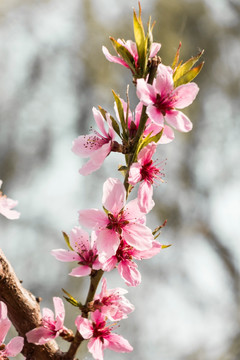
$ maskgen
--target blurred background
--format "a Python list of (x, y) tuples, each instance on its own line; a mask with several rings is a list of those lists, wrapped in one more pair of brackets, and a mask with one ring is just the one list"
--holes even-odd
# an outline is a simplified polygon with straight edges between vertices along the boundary
[[(155, 189), (155, 208), (148, 218), (148, 225), (153, 229), (168, 219), (167, 227), (163, 229), (160, 239), (161, 243), (173, 245), (150, 260), (141, 262), (139, 266), (143, 282), (136, 288), (129, 288), (128, 297), (137, 309), (117, 329), (134, 346), (134, 353), (120, 354), (105, 350), (105, 360), (151, 360), (240, 360), (240, 303), (239, 299), (240, 221), (240, 104), (239, 100), (240, 90), (240, 0), (141, 0), (145, 25), (150, 14), (155, 21), (154, 40), (162, 44), (160, 55), (164, 64), (171, 64), (180, 40), (182, 44), (181, 57), (185, 61), (201, 49), (205, 49), (205, 66), (196, 80), (201, 89), (195, 103), (185, 111), (194, 124), (192, 132), (185, 134), (175, 132), (176, 139), (170, 144), (158, 147), (158, 160), (167, 159), (166, 182)], [(87, 178), (80, 177), (78, 170), (84, 162), (71, 152), (72, 140), (81, 134), (86, 134), (94, 123), (91, 108), (100, 104), (114, 115), (111, 88), (124, 97), (126, 92), (126, 85), (130, 83), (131, 109), (137, 104), (130, 73), (122, 67), (106, 61), (100, 48), (103, 44), (113, 53), (108, 35), (133, 40), (132, 19), (132, 7), (138, 8), (137, 0), (73, 0), (69, 1), (51, 0), (1, 0), (0, 8), (0, 177), (3, 181), (3, 192), (20, 203), (16, 209), (21, 212), (21, 219), (12, 222), (0, 217), (0, 245), (15, 269), (24, 286), (43, 299), (42, 305), (52, 307), (52, 296), (62, 296), (62, 287), (84, 302), (88, 285), (88, 279), (81, 280), (67, 276), (73, 265), (56, 261), (49, 252), (55, 248), (66, 248), (61, 231), (69, 232), (77, 223), (77, 211), (89, 207), (101, 207), (102, 184), (108, 176), (121, 177), (116, 170), (122, 159), (118, 154), (108, 157), (100, 170)], [(116, 271), (106, 274), (109, 287), (126, 286)], [(66, 303), (67, 315), (66, 324), (75, 331), (74, 320), (78, 312)], [(84, 346), (79, 358), (91, 359)]]

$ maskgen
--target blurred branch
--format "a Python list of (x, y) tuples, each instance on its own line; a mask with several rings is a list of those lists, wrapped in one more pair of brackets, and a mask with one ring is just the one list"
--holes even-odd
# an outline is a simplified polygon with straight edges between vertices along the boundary
[[(41, 316), (39, 303), (33, 295), (22, 286), (13, 269), (0, 248), (0, 300), (4, 302), (7, 305), (9, 318), (18, 332), (20, 336), (24, 336), (27, 332), (41, 324)], [(25, 342), (23, 352), (27, 360), (59, 360), (63, 358), (63, 355), (60, 351), (55, 341), (48, 342), (46, 345), (38, 346)]]

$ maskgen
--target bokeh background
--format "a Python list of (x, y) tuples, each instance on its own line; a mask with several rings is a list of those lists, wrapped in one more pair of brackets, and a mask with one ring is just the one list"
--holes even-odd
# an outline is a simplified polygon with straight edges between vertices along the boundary
[[(201, 90), (194, 104), (186, 112), (194, 124), (193, 132), (186, 134), (177, 133), (173, 143), (158, 148), (158, 160), (166, 160), (166, 181), (155, 190), (156, 206), (148, 218), (148, 223), (153, 229), (168, 218), (168, 226), (161, 232), (161, 243), (173, 245), (154, 258), (138, 265), (142, 275), (142, 284), (136, 288), (129, 288), (129, 298), (135, 305), (136, 311), (122, 322), (119, 331), (134, 347), (134, 352), (126, 355), (105, 351), (105, 359), (158, 360), (240, 360), (239, 304), (240, 216), (240, 104), (239, 100), (240, 90), (240, 0), (141, 0), (145, 24), (150, 14), (155, 21), (154, 39), (162, 44), (160, 55), (164, 64), (171, 64), (180, 40), (182, 45), (181, 57), (185, 60), (205, 48), (205, 66), (196, 81)], [(70, 264), (57, 262), (50, 254), (51, 249), (66, 247), (60, 231), (69, 232), (77, 223), (77, 211), (89, 207), (99, 207), (101, 203), (102, 185), (108, 176), (120, 177), (116, 170), (122, 160), (120, 155), (110, 156), (99, 171), (84, 179), (77, 172), (83, 161), (71, 152), (72, 139), (87, 132), (94, 123), (91, 110), (93, 106), (101, 105), (113, 114), (112, 88), (124, 98), (127, 83), (131, 83), (130, 73), (123, 68), (106, 61), (101, 51), (103, 43), (113, 52), (108, 36), (132, 39), (132, 7), (138, 8), (137, 0), (73, 0), (69, 1), (51, 0), (1, 0), (0, 8), (0, 177), (3, 181), (3, 190), (9, 197), (19, 200), (20, 219), (12, 222), (0, 217), (0, 244), (26, 288), (44, 299), (41, 305), (52, 307), (52, 296), (62, 296), (61, 287), (83, 301), (87, 293), (88, 279), (81, 280), (67, 276), (71, 268)], [(106, 275), (110, 287), (126, 286), (115, 271)], [(67, 303), (67, 326), (75, 328), (73, 323), (77, 312)], [(130, 87), (131, 108), (136, 104), (134, 88)], [(91, 359), (84, 346), (79, 357)]]

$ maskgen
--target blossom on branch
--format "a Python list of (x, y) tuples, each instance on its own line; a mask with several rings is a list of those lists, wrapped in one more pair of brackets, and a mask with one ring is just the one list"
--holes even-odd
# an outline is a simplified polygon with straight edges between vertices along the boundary
[(103, 350), (107, 348), (114, 351), (123, 353), (127, 352), (131, 352), (133, 349), (129, 342), (121, 336), (112, 332), (114, 325), (110, 326), (106, 324), (106, 320), (105, 315), (98, 310), (94, 311), (96, 312), (91, 313), (91, 320), (81, 317), (80, 315), (76, 318), (75, 323), (79, 332), (84, 339), (90, 339), (88, 343), (88, 349), (90, 353), (91, 353), (95, 360), (103, 360)]
[[(115, 133), (113, 128), (111, 119), (110, 114), (106, 113), (106, 121), (100, 111), (93, 107), (93, 114), (94, 118), (99, 130), (99, 132), (95, 130), (94, 134), (88, 135), (84, 135), (80, 136), (73, 141), (72, 151), (77, 155), (84, 158), (86, 157), (90, 157), (89, 161), (83, 165), (79, 172), (82, 175), (88, 175), (95, 171), (99, 169), (104, 161), (111, 151), (112, 143), (115, 137)], [(105, 125), (107, 125), (107, 130), (105, 129)]]
[(96, 233), (96, 244), (99, 254), (99, 260), (103, 263), (112, 256), (115, 255), (120, 243), (120, 237), (124, 237), (128, 243), (130, 245), (139, 250), (149, 250), (152, 246), (153, 236), (150, 228), (145, 225), (145, 213), (141, 212), (138, 203), (138, 199), (135, 199), (126, 204), (126, 190), (120, 180), (113, 178), (108, 178), (103, 185), (103, 198), (102, 200), (104, 211), (96, 209), (83, 210), (79, 211), (79, 220), (80, 224), (94, 229)]
[(137, 162), (133, 163), (130, 168), (128, 180), (129, 184), (135, 186), (138, 182), (142, 182), (139, 187), (138, 194), (139, 207), (142, 212), (148, 212), (152, 208), (154, 203), (152, 198), (153, 194), (153, 188), (152, 186), (157, 179), (163, 182), (162, 177), (165, 175), (161, 172), (163, 168), (160, 164), (155, 165), (152, 159), (153, 155), (155, 152), (157, 147), (156, 143), (152, 142), (145, 147), (140, 151), (138, 155)]
[(188, 117), (180, 111), (175, 108), (182, 109), (190, 105), (195, 98), (199, 90), (197, 84), (191, 83), (184, 84), (174, 88), (173, 71), (170, 67), (160, 64), (158, 67), (156, 79), (155, 78), (152, 85), (148, 84), (144, 79), (139, 79), (137, 82), (137, 95), (140, 100), (147, 108), (146, 112), (152, 122), (161, 127), (164, 127), (164, 120), (174, 128), (182, 132), (189, 132), (192, 128), (192, 123)]
[(60, 261), (67, 262), (77, 261), (79, 266), (73, 269), (69, 275), (78, 277), (90, 275), (92, 270), (98, 270), (101, 268), (101, 264), (98, 259), (98, 255), (96, 246), (95, 241), (95, 233), (93, 232), (90, 241), (89, 234), (80, 227), (74, 227), (70, 233), (69, 240), (72, 251), (61, 249), (52, 250), (51, 253), (56, 259)]
[[(18, 203), (18, 201), (13, 200), (9, 198), (5, 195), (2, 195), (2, 193), (0, 190), (0, 214), (4, 215), (7, 218), (13, 220), (13, 219), (17, 219), (20, 217), (20, 213), (15, 210), (12, 210), (12, 208), (16, 206)], [(0, 180), (0, 189), (2, 185), (2, 180)]]
[(64, 327), (63, 322), (64, 324), (65, 312), (64, 305), (62, 300), (58, 297), (53, 297), (53, 300), (55, 312), (55, 319), (53, 313), (51, 309), (43, 308), (42, 312), (43, 316), (42, 317), (42, 325), (38, 327), (33, 329), (26, 333), (27, 340), (29, 343), (33, 343), (39, 345), (43, 345), (49, 341), (54, 339), (59, 336), (64, 336), (68, 333), (68, 329)]
[(115, 255), (108, 259), (103, 265), (102, 269), (105, 271), (110, 271), (117, 267), (119, 273), (125, 282), (127, 286), (136, 286), (140, 284), (141, 280), (141, 275), (137, 268), (138, 267), (134, 260), (148, 259), (154, 256), (161, 251), (162, 245), (156, 241), (153, 241), (151, 249), (147, 250), (140, 251), (129, 245), (126, 241), (122, 239)]
[(15, 337), (6, 345), (3, 343), (8, 332), (11, 326), (11, 321), (8, 319), (7, 314), (7, 308), (6, 304), (1, 301), (0, 302), (0, 359), (8, 359), (8, 357), (14, 357), (22, 351), (24, 343), (24, 338), (19, 336)]
[(97, 309), (111, 321), (118, 321), (122, 319), (126, 319), (131, 312), (134, 311), (134, 306), (128, 301), (124, 295), (128, 292), (127, 290), (120, 288), (111, 289), (107, 289), (107, 283), (105, 278), (103, 278), (102, 283), (102, 289), (99, 295), (95, 295), (94, 300), (92, 304), (93, 309), (97, 311)]

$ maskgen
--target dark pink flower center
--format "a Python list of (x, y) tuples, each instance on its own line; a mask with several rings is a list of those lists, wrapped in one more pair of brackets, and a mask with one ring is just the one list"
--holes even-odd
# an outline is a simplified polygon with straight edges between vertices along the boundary
[(108, 336), (111, 332), (111, 328), (109, 327), (105, 327), (106, 322), (104, 321), (101, 322), (92, 324), (93, 328), (93, 337), (99, 337), (103, 343), (104, 337)]
[(150, 183), (151, 184), (153, 184), (156, 179), (157, 179), (163, 182), (162, 178), (164, 175), (161, 171), (160, 165), (159, 163), (159, 167), (157, 167), (153, 165), (154, 163), (151, 159), (149, 162), (144, 164), (141, 169), (140, 171), (142, 179), (140, 180), (144, 180)]
[(132, 260), (133, 258), (134, 249), (123, 240), (121, 240), (121, 242), (117, 250), (116, 255), (118, 262), (125, 260)]
[(171, 98), (169, 97), (161, 97), (161, 95), (159, 94), (157, 94), (154, 104), (155, 107), (165, 116), (167, 112), (168, 112), (173, 109), (171, 102)]
[(54, 333), (56, 333), (56, 325), (55, 327), (56, 321), (52, 321), (50, 318), (46, 317), (42, 319), (42, 323), (43, 327), (53, 332)]
[(77, 264), (84, 265), (91, 267), (96, 260), (98, 255), (97, 256), (96, 250), (91, 249), (89, 250), (85, 248), (87, 247), (82, 247), (82, 249), (80, 253), (78, 253), (79, 256), (81, 260)]
[(107, 228), (113, 230), (119, 234), (123, 233), (122, 232), (122, 229), (130, 222), (126, 220), (125, 221), (123, 211), (122, 211), (117, 215), (116, 216), (110, 213), (108, 214), (108, 218), (109, 222), (107, 226)]

